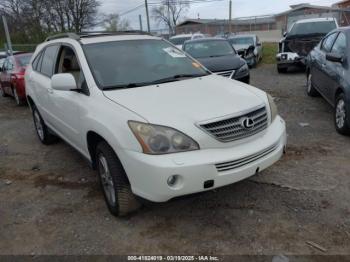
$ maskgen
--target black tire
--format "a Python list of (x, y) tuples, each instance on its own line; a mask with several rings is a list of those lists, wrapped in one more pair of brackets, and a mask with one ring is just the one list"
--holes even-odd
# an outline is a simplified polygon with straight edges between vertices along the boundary
[[(114, 151), (107, 143), (103, 141), (98, 144), (96, 150), (96, 156), (97, 170), (99, 177), (100, 184), (102, 189), (106, 204), (110, 212), (115, 216), (124, 216), (132, 212), (137, 210), (141, 207), (140, 203), (132, 192), (130, 184), (124, 169), (120, 161)], [(106, 166), (108, 171), (108, 175), (106, 175)]]
[(349, 136), (350, 134), (349, 117), (349, 113), (346, 106), (346, 99), (345, 94), (341, 93), (337, 96), (336, 101), (334, 113), (334, 121), (337, 132), (343, 135), (345, 135)]
[(39, 111), (38, 110), (35, 105), (32, 106), (32, 110), (34, 125), (35, 129), (39, 139), (44, 145), (49, 145), (54, 143), (58, 140), (57, 136), (53, 135), (49, 130), (41, 116)]
[(288, 69), (287, 67), (283, 67), (277, 66), (277, 69), (278, 73), (287, 73)]
[(3, 97), (7, 97), (8, 96), (3, 90), (1, 86), (0, 89), (0, 96)]
[(307, 95), (311, 97), (316, 97), (320, 95), (319, 93), (314, 87), (312, 80), (312, 75), (310, 72), (307, 76), (306, 89)]

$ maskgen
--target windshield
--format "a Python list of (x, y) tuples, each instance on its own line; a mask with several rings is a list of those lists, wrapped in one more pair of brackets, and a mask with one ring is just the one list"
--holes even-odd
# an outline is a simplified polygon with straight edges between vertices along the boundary
[(173, 38), (169, 39), (170, 42), (175, 45), (183, 45), (185, 41), (190, 40), (191, 40), (191, 37), (175, 37), (177, 38)]
[(192, 57), (197, 58), (214, 57), (230, 55), (235, 54), (235, 51), (228, 41), (218, 40), (209, 40), (211, 41), (201, 42), (203, 41), (197, 42), (193, 42), (185, 44), (184, 50), (192, 56)]
[(253, 37), (235, 37), (237, 38), (233, 38), (229, 39), (229, 42), (233, 45), (254, 45), (254, 41)]
[(319, 22), (321, 21), (317, 22), (313, 22), (301, 23), (294, 24), (294, 25), (288, 34), (288, 36), (299, 35), (318, 34), (326, 34), (336, 28), (336, 25), (334, 21), (327, 21)]
[(162, 40), (130, 40), (126, 41), (106, 42), (83, 45), (86, 56), (95, 79), (99, 86), (103, 89), (131, 87), (142, 86), (167, 82), (176, 81), (183, 77), (194, 77), (203, 76), (209, 74), (202, 66), (191, 59), (183, 53), (166, 42)]
[(32, 56), (32, 54), (27, 54), (25, 55), (21, 55), (16, 57), (16, 59), (18, 63), (19, 66), (22, 67), (26, 67), (29, 63)]

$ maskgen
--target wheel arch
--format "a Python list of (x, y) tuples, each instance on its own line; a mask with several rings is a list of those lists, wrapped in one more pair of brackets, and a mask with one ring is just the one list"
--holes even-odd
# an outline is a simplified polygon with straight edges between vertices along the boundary
[(27, 95), (27, 99), (29, 106), (31, 109), (32, 111), (33, 106), (35, 106), (34, 100), (30, 97), (32, 96)]

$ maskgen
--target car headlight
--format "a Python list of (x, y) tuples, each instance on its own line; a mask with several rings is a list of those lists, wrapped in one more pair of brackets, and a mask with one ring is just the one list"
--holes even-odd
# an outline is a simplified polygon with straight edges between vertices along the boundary
[(238, 69), (236, 73), (236, 75), (239, 75), (247, 73), (249, 70), (247, 63), (246, 63)]
[(149, 154), (164, 154), (182, 152), (195, 150), (199, 150), (199, 146), (198, 143), (188, 136), (175, 129), (168, 127), (150, 124), (133, 121), (128, 122), (130, 128), (140, 144), (142, 148), (144, 153)]
[(270, 108), (271, 116), (271, 123), (276, 118), (278, 114), (278, 110), (276, 105), (274, 101), (274, 99), (271, 95), (267, 94), (267, 96)]

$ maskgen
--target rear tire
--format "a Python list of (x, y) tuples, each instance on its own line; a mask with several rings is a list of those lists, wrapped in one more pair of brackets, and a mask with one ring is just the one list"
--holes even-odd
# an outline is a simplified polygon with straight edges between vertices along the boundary
[(32, 109), (33, 119), (35, 128), (39, 139), (44, 145), (48, 145), (52, 144), (58, 140), (58, 138), (50, 132), (44, 121), (41, 116), (38, 110), (34, 104), (32, 107)]
[(312, 81), (312, 75), (310, 72), (307, 76), (307, 81), (306, 85), (307, 89), (306, 88), (307, 95), (311, 97), (315, 97), (319, 96), (319, 92), (315, 89)]
[(103, 141), (98, 144), (96, 150), (96, 155), (97, 169), (99, 177), (101, 187), (104, 195), (105, 201), (110, 212), (115, 216), (124, 216), (134, 211), (138, 210), (141, 206), (140, 202), (136, 198), (136, 197), (132, 192), (130, 184), (126, 174), (122, 165), (120, 161), (114, 151), (107, 143)]
[(342, 93), (337, 96), (335, 109), (334, 118), (335, 126), (338, 133), (349, 136), (350, 134), (349, 117), (349, 113), (347, 112), (346, 103), (346, 99), (345, 95)]
[(277, 66), (277, 69), (278, 73), (287, 73), (288, 69), (287, 67), (283, 67)]

